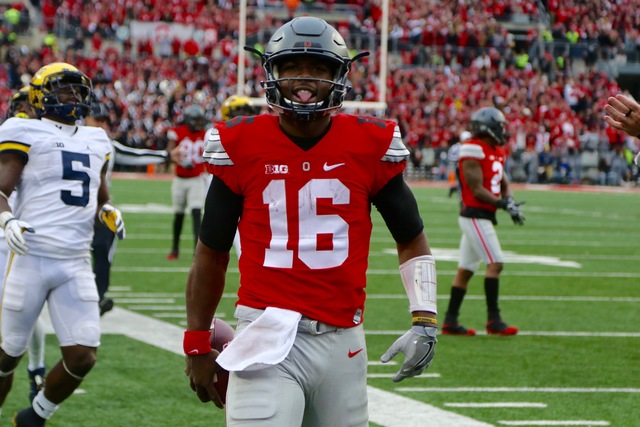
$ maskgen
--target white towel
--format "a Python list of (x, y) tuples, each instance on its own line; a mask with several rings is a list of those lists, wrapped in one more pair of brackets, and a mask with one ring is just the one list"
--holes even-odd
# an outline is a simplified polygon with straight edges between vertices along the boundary
[(256, 320), (251, 323), (232, 340), (216, 360), (219, 365), (228, 371), (247, 371), (263, 369), (269, 366), (275, 365), (284, 360), (292, 348), (297, 332), (298, 324), (301, 318), (301, 314), (297, 312), (273, 307), (268, 307)]

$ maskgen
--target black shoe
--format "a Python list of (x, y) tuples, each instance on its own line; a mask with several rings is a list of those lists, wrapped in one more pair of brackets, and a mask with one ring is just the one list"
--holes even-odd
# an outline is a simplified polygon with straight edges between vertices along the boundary
[(38, 415), (31, 406), (18, 412), (14, 417), (12, 421), (14, 427), (44, 427), (46, 420)]
[(41, 367), (34, 370), (28, 370), (28, 374), (30, 386), (29, 401), (33, 403), (33, 400), (40, 390), (44, 388), (45, 382), (45, 367)]
[(107, 312), (112, 310), (114, 306), (114, 302), (112, 299), (108, 298), (104, 298), (99, 302), (100, 312), (100, 316), (102, 316)]

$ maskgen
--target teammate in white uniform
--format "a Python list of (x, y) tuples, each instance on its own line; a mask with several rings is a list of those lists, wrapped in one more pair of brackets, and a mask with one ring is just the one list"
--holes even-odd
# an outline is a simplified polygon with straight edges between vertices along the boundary
[[(30, 382), (29, 401), (33, 400), (39, 390), (43, 385), (46, 371), (45, 360), (45, 336), (44, 323), (40, 315), (28, 344), (28, 364), (27, 369)], [(35, 118), (35, 113), (28, 100), (29, 86), (24, 86), (12, 95), (10, 102), (7, 118), (16, 117), (16, 118), (29, 119)], [(4, 240), (4, 232), (0, 227), (0, 276), (4, 283), (5, 269), (9, 252)], [(9, 199), (9, 205), (13, 207), (17, 193), (14, 192)]]
[[(14, 426), (43, 426), (62, 402), (70, 396), (95, 364), (100, 338), (100, 326), (97, 289), (91, 266), (90, 253), (94, 222), (97, 218), (120, 236), (124, 236), (124, 225), (119, 211), (108, 204), (109, 193), (105, 177), (111, 150), (109, 139), (103, 129), (74, 124), (88, 113), (91, 90), (91, 80), (76, 68), (66, 63), (53, 63), (41, 68), (30, 82), (29, 100), (41, 120), (8, 119), (0, 128), (0, 226), (4, 229), (6, 242), (11, 252), (7, 268), (3, 297), (0, 354), (0, 406), (4, 402), (11, 388), (13, 373), (25, 351), (35, 323), (46, 301), (63, 357), (50, 371), (46, 379), (46, 387), (37, 394), (31, 406), (17, 413), (14, 419)], [(6, 200), (16, 188), (17, 196), (13, 211)]]

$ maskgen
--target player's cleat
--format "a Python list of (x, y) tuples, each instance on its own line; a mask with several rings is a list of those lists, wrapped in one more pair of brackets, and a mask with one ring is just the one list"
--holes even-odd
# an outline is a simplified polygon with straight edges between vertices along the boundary
[(38, 415), (31, 406), (18, 412), (14, 417), (12, 421), (13, 426), (18, 427), (44, 427), (46, 420)]
[(45, 382), (45, 367), (41, 367), (34, 370), (28, 369), (28, 374), (30, 386), (29, 401), (32, 402), (35, 397), (40, 390), (44, 388)]
[(473, 336), (477, 335), (475, 329), (468, 329), (463, 326), (459, 323), (447, 323), (443, 324), (442, 329), (442, 335), (454, 335)]
[(486, 330), (487, 334), (494, 335), (510, 336), (518, 334), (518, 328), (514, 326), (507, 325), (504, 321), (500, 320), (495, 320), (493, 321), (488, 321), (486, 325)]
[(167, 255), (166, 259), (169, 261), (177, 260), (179, 258), (179, 254), (176, 252), (172, 252)]
[(107, 312), (112, 310), (114, 306), (114, 302), (112, 299), (108, 298), (103, 298), (99, 303), (100, 312), (100, 316), (102, 316)]

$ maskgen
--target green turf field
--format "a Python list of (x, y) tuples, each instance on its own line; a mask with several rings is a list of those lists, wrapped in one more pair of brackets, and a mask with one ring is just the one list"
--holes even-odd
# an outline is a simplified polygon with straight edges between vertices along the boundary
[[(516, 199), (525, 199), (526, 226), (516, 228), (505, 213), (500, 213), (498, 232), (508, 260), (501, 281), (501, 306), (504, 319), (522, 329), (518, 336), (439, 337), (435, 361), (424, 376), (393, 384), (390, 378), (399, 365), (388, 366), (375, 363), (395, 338), (407, 329), (410, 321), (392, 240), (375, 210), (365, 327), (368, 342), (370, 386), (477, 420), (479, 425), (554, 425), (640, 427), (640, 193), (600, 193), (518, 190)], [(118, 334), (104, 334), (95, 369), (81, 386), (82, 391), (69, 399), (46, 425), (56, 427), (168, 426), (223, 427), (223, 412), (210, 405), (201, 404), (189, 389), (182, 356)], [(193, 249), (189, 220), (184, 227), (180, 260), (166, 262), (171, 240), (170, 181), (113, 180), (114, 203), (124, 211), (128, 239), (119, 243), (114, 263), (110, 295), (119, 307), (181, 328), (185, 326), (184, 285)], [(459, 236), (456, 199), (448, 198), (446, 188), (415, 188), (431, 245), (438, 263), (440, 319), (446, 309)], [(486, 315), (481, 276), (472, 280), (460, 321), (482, 332)], [(17, 370), (13, 391), (5, 404), (0, 425), (9, 425), (9, 416), (27, 404), (26, 361)], [(238, 276), (233, 257), (228, 287), (218, 314), (231, 322)], [(401, 424), (405, 427), (454, 427), (429, 415)], [(47, 336), (47, 359), (49, 366), (59, 358), (54, 335)], [(400, 424), (372, 421), (372, 425), (394, 427)], [(398, 417), (407, 408), (397, 408)]]

